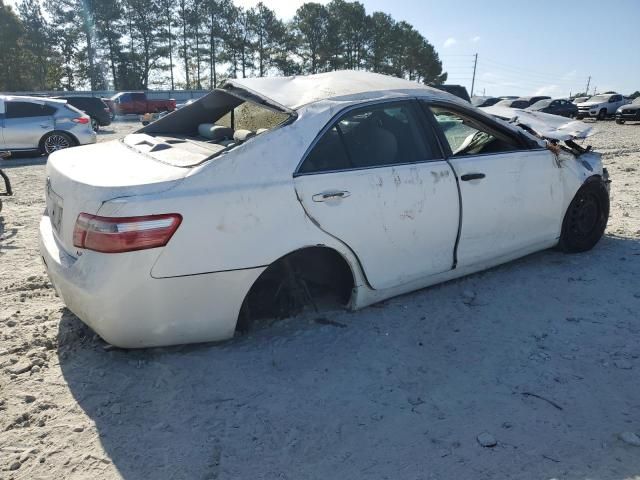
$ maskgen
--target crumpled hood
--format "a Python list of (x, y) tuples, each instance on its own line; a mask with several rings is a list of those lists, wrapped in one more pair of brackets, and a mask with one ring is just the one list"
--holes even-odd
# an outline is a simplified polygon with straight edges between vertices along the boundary
[(552, 140), (565, 141), (569, 140), (582, 139), (592, 135), (592, 127), (584, 122), (568, 119), (564, 117), (536, 111), (529, 111), (504, 107), (493, 106), (482, 108), (482, 110), (489, 114), (507, 121), (511, 123), (525, 125), (540, 136)]

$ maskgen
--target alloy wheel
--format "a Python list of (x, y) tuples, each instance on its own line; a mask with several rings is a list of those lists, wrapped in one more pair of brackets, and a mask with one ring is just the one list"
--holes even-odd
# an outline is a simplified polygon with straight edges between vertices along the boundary
[(71, 146), (70, 142), (65, 136), (58, 134), (55, 134), (48, 136), (44, 143), (44, 149), (47, 154), (50, 154), (56, 151), (61, 150), (67, 148)]

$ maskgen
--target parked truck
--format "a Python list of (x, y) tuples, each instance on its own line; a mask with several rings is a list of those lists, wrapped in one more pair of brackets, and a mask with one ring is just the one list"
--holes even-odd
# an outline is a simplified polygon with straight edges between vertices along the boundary
[(587, 117), (596, 118), (599, 120), (603, 120), (608, 117), (613, 117), (615, 114), (617, 109), (623, 105), (630, 103), (622, 94), (598, 94), (588, 99), (587, 101), (577, 104), (578, 110), (577, 119), (582, 119)]
[(169, 112), (176, 110), (176, 101), (173, 99), (148, 99), (146, 94), (142, 92), (121, 92), (110, 98), (109, 107), (113, 110), (114, 114), (124, 115), (125, 114), (133, 114), (142, 115), (146, 113)]

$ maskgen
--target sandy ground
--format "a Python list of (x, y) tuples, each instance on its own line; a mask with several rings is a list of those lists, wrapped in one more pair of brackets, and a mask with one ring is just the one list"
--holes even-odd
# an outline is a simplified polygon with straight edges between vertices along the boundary
[[(6, 201), (0, 220), (0, 479), (120, 478), (131, 479), (478, 479), (627, 479), (640, 477), (640, 448), (628, 432), (640, 433), (640, 165), (640, 126), (600, 122), (590, 143), (603, 152), (613, 180), (612, 214), (606, 237), (593, 251), (573, 256), (547, 250), (496, 269), (388, 301), (356, 313), (337, 311), (324, 314), (325, 323), (312, 314), (280, 322), (223, 344), (134, 351), (110, 349), (64, 307), (49, 284), (38, 255), (37, 225), (44, 207), (44, 160), (24, 158), (3, 162), (14, 184), (15, 196)], [(100, 134), (101, 140), (121, 135), (133, 124), (121, 124)]]

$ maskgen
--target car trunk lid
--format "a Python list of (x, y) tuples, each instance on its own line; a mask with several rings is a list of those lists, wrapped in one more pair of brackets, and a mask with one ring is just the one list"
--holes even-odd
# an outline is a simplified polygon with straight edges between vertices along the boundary
[(46, 193), (47, 209), (56, 237), (66, 251), (75, 256), (77, 250), (73, 245), (73, 229), (79, 213), (97, 214), (102, 204), (106, 201), (122, 197), (158, 193), (172, 188), (189, 173), (190, 169), (177, 167), (164, 164), (135, 151), (117, 140), (90, 146), (73, 148), (54, 153), (48, 159), (46, 170)]

